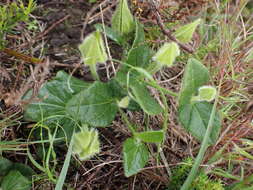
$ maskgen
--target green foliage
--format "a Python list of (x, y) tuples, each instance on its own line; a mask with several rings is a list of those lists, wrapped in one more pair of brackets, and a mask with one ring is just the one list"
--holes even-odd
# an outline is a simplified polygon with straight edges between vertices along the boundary
[(124, 39), (120, 34), (120, 33), (107, 26), (102, 27), (104, 26), (101, 24), (96, 24), (95, 27), (98, 30), (96, 31), (103, 32), (107, 35), (108, 39), (109, 38), (115, 42), (119, 45), (123, 45), (124, 43)]
[(80, 160), (86, 160), (98, 153), (99, 153), (100, 149), (100, 143), (98, 137), (98, 133), (96, 130), (92, 129), (89, 130), (87, 127), (83, 127), (80, 132), (74, 134), (73, 137), (73, 153), (78, 154)]
[[(179, 98), (179, 119), (185, 129), (187, 130), (195, 137), (199, 140), (202, 141), (206, 131), (211, 114), (212, 110), (212, 104), (205, 102), (199, 102), (191, 101), (196, 99), (195, 95), (201, 86), (207, 82), (209, 78), (209, 74), (207, 68), (198, 61), (194, 59), (189, 59), (189, 60), (186, 66)], [(213, 126), (214, 125), (213, 129), (209, 138), (209, 143), (211, 144), (215, 143), (220, 131), (221, 125), (221, 120), (218, 113), (216, 113)], [(202, 96), (197, 98), (199, 100), (207, 100), (203, 96), (207, 94), (199, 94)]]
[(161, 69), (161, 68), (165, 66), (169, 67), (172, 66), (173, 62), (175, 61), (176, 57), (180, 55), (180, 51), (179, 47), (176, 42), (173, 42), (169, 43), (165, 43), (158, 51), (153, 57), (153, 59), (156, 63), (157, 64), (155, 68), (151, 71), (154, 73)]
[(112, 93), (110, 84), (99, 82), (95, 82), (87, 89), (85, 89), (79, 93), (73, 96), (68, 102), (66, 106), (67, 113), (71, 116), (76, 120), (90, 125), (93, 126), (99, 126), (104, 127), (109, 125), (113, 120), (115, 116), (118, 109), (117, 103), (116, 101), (116, 97), (114, 97)]
[(181, 42), (183, 43), (187, 43), (191, 41), (193, 34), (199, 24), (200, 24), (201, 20), (202, 19), (198, 19), (193, 22), (182, 26), (176, 30), (174, 34), (177, 39)]
[(144, 85), (143, 83), (135, 81), (131, 85), (130, 83), (130, 88), (131, 88), (134, 100), (138, 103), (143, 110), (145, 112), (150, 115), (156, 115), (162, 112), (162, 108), (156, 101), (153, 97), (149, 95), (149, 93), (147, 89)]
[(31, 178), (34, 173), (34, 171), (28, 166), (24, 164), (18, 163), (14, 163), (5, 158), (1, 157), (0, 158), (0, 177), (2, 177), (6, 175), (6, 174), (12, 170), (16, 170), (18, 171), (24, 176), (30, 179), (31, 179)]
[(192, 58), (190, 59), (189, 59), (184, 72), (183, 80), (180, 92), (179, 101), (179, 106), (185, 105), (190, 103), (192, 96), (197, 93), (198, 88), (208, 82), (209, 78), (209, 73), (206, 67), (197, 60)]
[(84, 63), (90, 67), (91, 72), (93, 76), (96, 80), (100, 80), (99, 79), (96, 69), (96, 65), (98, 62), (102, 63), (106, 61), (108, 59), (103, 40), (100, 32), (98, 31), (96, 31), (92, 33), (85, 38), (81, 45), (79, 45), (79, 49), (81, 53)]
[(201, 86), (198, 90), (198, 96), (194, 97), (194, 100), (201, 101), (206, 101), (210, 102), (213, 101), (217, 93), (216, 89), (214, 87), (210, 86)]
[(0, 47), (1, 49), (5, 42), (6, 41), (4, 41), (6, 33), (11, 32), (11, 31), (17, 24), (18, 23), (22, 21), (28, 21), (29, 17), (29, 14), (35, 9), (36, 5), (34, 1), (35, 0), (29, 0), (29, 1), (26, 7), (24, 4), (21, 0), (18, 0), (20, 1), (10, 3), (0, 7)]
[(192, 185), (192, 190), (224, 190), (224, 188), (221, 182), (222, 181), (214, 181), (209, 179), (208, 176), (202, 173), (201, 173), (194, 181)]
[(146, 145), (141, 142), (136, 140), (133, 138), (129, 138), (124, 142), (123, 146), (123, 150), (124, 166), (124, 170), (126, 177), (128, 177), (135, 174), (139, 172), (139, 170), (143, 168), (146, 164), (148, 160), (149, 154), (148, 147), (147, 149)]
[[(57, 182), (57, 189), (61, 188), (65, 179), (70, 160), (70, 153), (77, 154), (81, 160), (86, 160), (97, 154), (100, 150), (100, 144), (98, 132), (94, 127), (105, 127), (110, 125), (118, 112), (133, 135), (123, 143), (123, 148), (124, 172), (127, 177), (137, 174), (147, 163), (149, 158), (149, 153), (148, 146), (144, 143), (157, 143), (159, 152), (165, 139), (168, 123), (168, 107), (165, 92), (170, 95), (177, 96), (177, 94), (161, 87), (158, 84), (153, 78), (152, 74), (165, 67), (171, 66), (180, 52), (178, 44), (174, 42), (166, 43), (155, 53), (151, 50), (146, 41), (143, 25), (138, 22), (132, 15), (130, 11), (126, 0), (120, 0), (112, 19), (112, 28), (100, 24), (96, 25), (96, 31), (87, 36), (79, 47), (80, 52), (85, 64), (89, 66), (92, 74), (97, 81), (90, 83), (84, 82), (73, 77), (61, 71), (57, 73), (56, 77), (52, 80), (48, 82), (39, 90), (38, 99), (29, 104), (25, 111), (25, 119), (45, 124), (48, 131), (46, 138), (43, 132), (39, 133), (45, 139), (49, 138), (51, 145), (51, 151), (53, 151), (54, 141), (59, 135), (57, 129), (60, 126), (65, 135), (70, 145), (60, 177)], [(202, 140), (207, 128), (211, 115), (213, 105), (205, 100), (211, 101), (215, 95), (213, 90), (206, 92), (205, 88), (200, 86), (205, 85), (209, 79), (209, 73), (205, 66), (195, 59), (190, 58), (186, 66), (179, 98), (179, 118), (183, 126), (194, 136), (199, 140)], [(96, 64), (100, 62), (106, 62), (107, 58), (103, 39), (101, 34), (102, 32), (112, 40), (124, 47), (124, 54), (121, 61), (112, 59), (119, 64), (116, 75), (107, 82), (100, 82), (96, 69)], [(163, 129), (153, 131), (152, 129), (139, 132), (136, 125), (131, 123), (126, 116), (124, 109), (137, 109), (141, 110), (148, 115), (156, 115), (161, 114), (164, 119)], [(189, 42), (200, 20), (200, 18), (194, 22), (178, 29), (175, 33), (177, 39), (183, 42)], [(220, 131), (221, 123), (219, 115), (215, 114), (214, 127), (209, 138), (208, 143), (215, 143)], [(185, 179), (190, 169), (188, 166), (179, 170), (173, 179)], [(152, 86), (161, 95), (161, 103), (156, 100), (149, 92), (149, 86)], [(200, 102), (193, 101), (198, 91), (201, 98)], [(25, 98), (31, 97), (30, 91)], [(79, 131), (79, 126), (86, 126)], [(38, 165), (35, 160), (30, 157), (31, 160)], [(55, 181), (51, 174), (51, 179)], [(182, 184), (183, 180), (178, 184)]]
[(101, 34), (97, 31), (96, 31), (92, 33), (85, 38), (81, 45), (79, 45), (79, 49), (80, 51), (85, 64), (90, 65), (96, 64), (96, 63), (100, 62), (102, 63), (106, 61), (107, 60), (107, 56)]
[(169, 185), (167, 190), (179, 190), (183, 183), (187, 177), (190, 171), (191, 167), (193, 163), (193, 159), (191, 158), (186, 158), (181, 164), (177, 166), (171, 171), (172, 173)]
[(15, 170), (11, 170), (2, 180), (1, 187), (2, 190), (30, 190), (31, 188), (31, 181), (30, 181), (19, 172), (20, 171)]
[(126, 35), (133, 31), (134, 29), (135, 24), (134, 23), (134, 19), (129, 9), (127, 2), (127, 0), (120, 0), (119, 4), (112, 18), (112, 28), (116, 31), (120, 33), (122, 35)]
[(136, 133), (134, 134), (135, 138), (139, 139), (140, 140), (147, 143), (161, 143), (163, 141), (164, 135), (164, 134), (162, 130), (158, 130), (160, 131), (148, 131)]
[[(182, 163), (182, 164), (176, 167), (172, 170), (172, 174), (171, 181), (167, 190), (179, 190), (183, 183), (187, 177), (189, 173), (192, 166), (193, 162), (192, 158), (186, 158)], [(221, 182), (222, 181), (214, 181), (210, 179), (209, 179), (207, 175), (203, 173), (200, 173), (200, 174), (193, 182), (189, 189), (190, 190), (224, 190), (224, 188)]]
[(117, 102), (119, 103), (117, 103), (120, 108), (127, 108), (129, 105), (130, 101), (130, 97), (128, 96), (126, 96), (119, 101)]
[[(91, 84), (82, 81), (70, 76), (66, 73), (62, 71), (59, 71), (56, 76), (55, 79), (43, 85), (43, 87), (39, 90), (38, 99), (40, 100), (34, 100), (34, 102), (29, 104), (26, 109), (25, 114), (25, 119), (32, 121), (36, 121), (38, 122), (42, 120), (46, 120), (48, 118), (59, 120), (66, 116), (66, 108), (67, 102), (71, 99), (73, 95), (77, 94), (83, 90), (88, 88)], [(30, 91), (24, 99), (30, 98), (32, 93)]]
[[(188, 131), (195, 137), (200, 141), (202, 141), (206, 131), (210, 117), (212, 109), (212, 104), (205, 102), (195, 102), (197, 103), (187, 104), (183, 106), (179, 109), (179, 119), (185, 129)], [(213, 125), (213, 129), (209, 138), (209, 143), (214, 145), (218, 137), (221, 127), (221, 121), (220, 117), (218, 113), (216, 113)]]
[(0, 157), (0, 176), (5, 176), (10, 170), (12, 166), (12, 162), (7, 159), (6, 159), (2, 157)]
[(151, 53), (150, 49), (147, 45), (145, 41), (145, 36), (143, 27), (140, 23), (136, 22), (135, 32), (135, 36), (131, 49), (128, 51), (126, 63), (133, 66), (138, 67), (142, 67), (146, 68), (149, 63), (151, 57)]

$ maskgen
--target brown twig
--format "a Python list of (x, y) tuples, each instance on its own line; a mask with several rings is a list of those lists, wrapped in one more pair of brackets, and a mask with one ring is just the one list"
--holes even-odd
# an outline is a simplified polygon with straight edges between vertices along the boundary
[(9, 55), (13, 56), (26, 62), (32, 63), (35, 64), (40, 64), (44, 61), (43, 60), (33, 57), (31, 57), (27, 55), (23, 54), (11, 49), (7, 48), (4, 48), (0, 50), (1, 51)]
[(180, 42), (173, 36), (171, 31), (168, 29), (166, 27), (163, 22), (161, 17), (157, 6), (154, 1), (155, 0), (150, 0), (150, 4), (152, 8), (155, 12), (156, 20), (158, 25), (162, 31), (166, 36), (168, 36), (169, 39), (177, 43), (180, 47), (180, 48), (189, 53), (193, 53), (195, 51), (192, 48)]
[(70, 15), (67, 15), (65, 16), (54, 23), (40, 34), (35, 38), (36, 40), (40, 39), (47, 34), (58, 25), (70, 17)]
[(111, 2), (111, 0), (105, 0), (107, 1), (103, 1), (102, 3), (95, 5), (97, 6), (92, 7), (92, 9), (87, 13), (84, 21), (82, 27), (83, 25), (81, 33), (80, 40), (83, 41), (84, 37), (84, 32), (86, 28), (86, 27), (88, 24), (91, 17), (94, 12), (98, 10), (101, 6), (104, 6)]

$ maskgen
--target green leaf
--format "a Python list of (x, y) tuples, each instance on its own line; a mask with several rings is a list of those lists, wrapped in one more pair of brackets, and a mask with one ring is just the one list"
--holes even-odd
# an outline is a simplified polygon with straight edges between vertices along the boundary
[[(202, 141), (205, 134), (210, 117), (213, 105), (207, 102), (194, 102), (196, 103), (183, 105), (179, 110), (179, 119), (185, 129), (188, 131), (196, 138), (200, 141)], [(214, 119), (213, 128), (213, 129), (210, 136), (209, 143), (213, 145), (216, 141), (218, 137), (221, 127), (221, 121), (220, 117), (218, 113), (217, 112)]]
[(0, 158), (0, 176), (5, 176), (10, 170), (13, 164), (12, 162), (5, 158), (1, 157)]
[(191, 41), (193, 34), (199, 24), (200, 24), (201, 20), (202, 19), (198, 19), (193, 22), (185, 25), (179, 28), (175, 31), (174, 35), (179, 41), (183, 43), (187, 43)]
[(180, 51), (179, 47), (176, 42), (173, 42), (169, 43), (165, 43), (158, 51), (153, 58), (154, 61), (158, 63), (157, 64), (161, 66), (165, 66), (169, 67), (172, 66), (173, 62), (175, 61), (176, 57), (180, 55)]
[[(68, 101), (76, 94), (80, 92), (80, 91), (89, 87), (91, 83), (87, 83), (73, 77), (62, 71), (59, 71), (56, 76), (52, 81), (45, 83), (39, 91), (38, 97), (39, 101), (31, 103), (28, 105), (25, 111), (25, 119), (32, 121), (40, 121), (49, 117), (53, 118), (54, 117), (60, 120), (66, 115), (66, 110), (65, 108)], [(25, 98), (26, 100), (29, 96), (29, 93)], [(31, 96), (31, 91), (30, 94)]]
[(124, 41), (124, 40), (120, 34), (118, 32), (107, 26), (104, 26), (104, 29), (102, 24), (96, 24), (95, 27), (98, 31), (102, 32), (106, 32), (105, 33), (107, 36), (108, 37), (112, 40), (114, 41), (119, 45), (123, 45)]
[(21, 163), (14, 163), (11, 168), (11, 170), (16, 170), (20, 172), (23, 176), (31, 180), (32, 179), (32, 175), (36, 174), (35, 173), (29, 166)]
[(215, 88), (211, 86), (201, 86), (198, 90), (199, 94), (198, 92), (199, 101), (206, 101), (210, 102), (210, 101), (214, 100), (217, 93), (216, 88)]
[(198, 88), (208, 82), (209, 78), (209, 73), (206, 67), (199, 62), (198, 60), (192, 58), (190, 59), (189, 59), (187, 64), (185, 70), (183, 78), (182, 86), (180, 91), (179, 100), (179, 107), (190, 103), (191, 101), (192, 96), (196, 93), (197, 93)]
[(113, 93), (110, 88), (110, 84), (99, 82), (94, 82), (88, 89), (84, 90), (77, 94), (73, 96), (73, 98), (68, 102), (66, 107), (67, 111), (67, 113), (73, 117), (76, 121), (80, 121), (84, 123), (88, 124), (92, 126), (106, 126), (110, 124), (113, 120), (118, 110), (118, 108), (115, 97), (114, 98)]
[(67, 174), (71, 159), (73, 146), (73, 138), (71, 138), (70, 145), (69, 143), (68, 149), (64, 162), (63, 166), (61, 170), (61, 172), (56, 184), (55, 189), (56, 190), (62, 190), (64, 185), (64, 182), (66, 178)]
[(126, 177), (136, 174), (145, 166), (147, 162), (149, 157), (149, 153), (148, 149), (144, 143), (139, 142), (132, 138), (128, 138), (124, 143), (123, 145), (123, 149), (124, 167), (124, 172)]
[(141, 45), (131, 49), (128, 54), (126, 62), (127, 64), (138, 67), (144, 67), (148, 65), (151, 55), (149, 47), (145, 45)]
[[(143, 80), (144, 79), (140, 78), (140, 73), (141, 73), (146, 76), (145, 72), (146, 71), (140, 68), (138, 69), (140, 70), (130, 72), (129, 77), (129, 83), (128, 85), (132, 95), (133, 95), (133, 100), (138, 103), (143, 110), (145, 112), (150, 115), (156, 115), (162, 112), (163, 108), (157, 102), (150, 94), (150, 93), (146, 87), (146, 83), (145, 85), (141, 80)], [(121, 68), (118, 72), (115, 79), (123, 88), (127, 88), (127, 80), (128, 70), (125, 66), (125, 68)], [(148, 73), (146, 77), (150, 77)]]
[(24, 164), (18, 163), (13, 163), (7, 159), (6, 159), (2, 157), (0, 159), (0, 176), (5, 176), (8, 172), (12, 170), (16, 170), (18, 171), (24, 176), (30, 179), (35, 172), (28, 166)]
[(130, 100), (129, 96), (126, 96), (123, 98), (117, 103), (120, 108), (127, 108), (129, 105)]
[(1, 186), (2, 190), (30, 190), (31, 188), (31, 181), (30, 181), (19, 172), (20, 171), (14, 170), (12, 170), (3, 178)]
[(151, 57), (151, 52), (148, 46), (145, 41), (145, 35), (143, 27), (143, 25), (136, 21), (136, 25), (135, 38), (132, 46), (128, 53), (127, 59), (126, 62), (127, 64), (138, 67), (143, 67), (147, 66)]
[(148, 90), (142, 82), (134, 81), (130, 86), (131, 89), (135, 99), (134, 99), (140, 106), (144, 111), (145, 112), (150, 115), (155, 115), (160, 114), (163, 110), (163, 108), (157, 102), (150, 94)]
[(97, 131), (93, 129), (87, 130), (89, 129), (83, 129), (79, 132), (74, 134), (73, 137), (73, 153), (77, 154), (78, 155), (80, 160), (86, 160), (90, 158), (96, 154), (100, 152), (100, 144)]
[(112, 17), (112, 28), (116, 31), (120, 33), (121, 35), (125, 35), (128, 34), (133, 31), (135, 26), (134, 19), (129, 9), (127, 2), (127, 0), (120, 0), (118, 7), (117, 7), (115, 12)]
[(137, 21), (135, 21), (135, 38), (132, 45), (132, 48), (135, 48), (139, 46), (144, 44), (145, 42), (145, 34), (143, 25)]
[(102, 63), (106, 61), (108, 59), (107, 56), (103, 40), (100, 32), (99, 31), (95, 31), (87, 36), (84, 40), (80, 46), (79, 44), (79, 49), (81, 53), (82, 57), (83, 60), (86, 65), (94, 65), (99, 62)]
[(148, 131), (136, 133), (134, 134), (135, 138), (137, 138), (144, 142), (149, 143), (159, 143), (163, 141), (164, 135), (163, 131), (161, 130), (157, 131)]

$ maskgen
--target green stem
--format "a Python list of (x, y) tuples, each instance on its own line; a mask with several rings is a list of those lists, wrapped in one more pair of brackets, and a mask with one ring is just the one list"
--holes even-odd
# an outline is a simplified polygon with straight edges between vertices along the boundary
[(209, 145), (208, 144), (209, 138), (213, 127), (213, 123), (215, 115), (217, 105), (218, 101), (218, 95), (220, 91), (220, 85), (219, 88), (211, 113), (207, 128), (203, 141), (202, 141), (200, 149), (196, 159), (190, 172), (186, 180), (180, 190), (189, 190), (190, 187), (197, 174), (198, 170), (199, 167), (202, 161), (203, 161), (204, 155)]
[(100, 79), (97, 72), (96, 68), (96, 64), (93, 64), (89, 65), (90, 70), (93, 78), (98, 81), (100, 80)]
[(148, 68), (147, 67), (147, 71), (152, 75), (154, 74), (163, 68), (163, 64), (162, 66), (161, 64), (152, 62)]
[(130, 130), (133, 135), (135, 132), (135, 130), (129, 121), (126, 115), (122, 110), (123, 109), (119, 109), (119, 111), (124, 121)]
[(143, 81), (153, 87), (157, 88), (159, 91), (163, 91), (162, 92), (171, 96), (178, 97), (179, 96), (178, 93), (173, 92), (169, 90), (158, 85), (152, 81), (152, 82)]

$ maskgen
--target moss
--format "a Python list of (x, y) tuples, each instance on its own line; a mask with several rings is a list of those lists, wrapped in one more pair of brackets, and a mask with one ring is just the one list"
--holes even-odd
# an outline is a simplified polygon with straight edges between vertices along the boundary
[[(190, 171), (193, 164), (193, 159), (191, 158), (186, 158), (181, 165), (178, 166), (172, 170), (172, 175), (170, 183), (167, 189), (168, 190), (179, 190), (183, 184), (187, 177)], [(216, 181), (209, 179), (209, 178), (206, 174), (202, 173), (200, 173), (198, 177), (194, 180), (190, 189), (191, 190), (224, 190), (223, 184), (222, 184), (220, 180)]]

